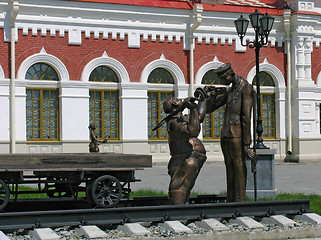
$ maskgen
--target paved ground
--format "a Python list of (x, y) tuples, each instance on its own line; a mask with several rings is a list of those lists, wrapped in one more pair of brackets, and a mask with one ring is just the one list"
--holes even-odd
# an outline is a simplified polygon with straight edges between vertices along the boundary
[[(321, 195), (321, 163), (291, 163), (275, 162), (275, 180), (276, 188), (279, 193), (285, 192), (288, 193), (300, 193), (311, 194), (313, 193)], [(223, 162), (216, 162), (212, 163), (208, 163), (204, 165), (197, 180), (193, 190), (200, 193), (217, 194), (226, 191), (225, 166)], [(132, 185), (132, 190), (145, 189), (161, 190), (167, 193), (169, 181), (169, 176), (167, 173), (167, 164), (156, 165), (149, 169), (146, 169), (142, 171), (136, 171), (136, 177), (142, 180), (141, 182), (133, 183)]]

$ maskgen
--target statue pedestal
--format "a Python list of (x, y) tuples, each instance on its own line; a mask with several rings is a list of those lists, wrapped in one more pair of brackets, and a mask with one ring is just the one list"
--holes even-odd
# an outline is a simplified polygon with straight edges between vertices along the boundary
[[(259, 157), (257, 164), (257, 172), (256, 176), (257, 180), (256, 179), (257, 185), (257, 199), (264, 198), (274, 198), (277, 194), (277, 189), (275, 188), (274, 161), (274, 155), (278, 152), (274, 149), (257, 149), (257, 154)], [(253, 174), (251, 171), (251, 161), (248, 157), (246, 160), (247, 170), (247, 177), (246, 196), (250, 198), (254, 199), (254, 181)]]

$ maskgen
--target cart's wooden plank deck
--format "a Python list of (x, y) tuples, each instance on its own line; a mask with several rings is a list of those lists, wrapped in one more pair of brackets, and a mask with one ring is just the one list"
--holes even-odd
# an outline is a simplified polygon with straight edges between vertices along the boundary
[(29, 170), (36, 171), (113, 171), (136, 170), (149, 167), (152, 167), (152, 155), (130, 154), (100, 153), (58, 153), (56, 154), (0, 154), (0, 172), (21, 171), (25, 171)]

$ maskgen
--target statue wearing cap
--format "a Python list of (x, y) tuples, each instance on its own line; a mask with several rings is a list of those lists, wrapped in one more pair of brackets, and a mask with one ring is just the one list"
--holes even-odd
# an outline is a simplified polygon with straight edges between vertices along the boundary
[(224, 119), (221, 134), (221, 146), (226, 167), (227, 187), (227, 201), (232, 202), (238, 202), (245, 201), (247, 172), (245, 159), (248, 157), (256, 163), (258, 159), (257, 155), (250, 149), (251, 139), (251, 114), (255, 98), (254, 97), (255, 93), (252, 85), (248, 83), (245, 79), (235, 74), (230, 63), (226, 63), (214, 71), (227, 87), (224, 91), (218, 92), (214, 86), (209, 86), (203, 87), (207, 97), (206, 102), (206, 113), (211, 113), (225, 104), (225, 108)]
[[(199, 108), (205, 109), (206, 105), (205, 98), (205, 92), (199, 90), (195, 95), (196, 98), (188, 97), (183, 100), (169, 96), (163, 103), (163, 109), (166, 114), (169, 114), (152, 130), (155, 130), (165, 123), (167, 124), (168, 140), (171, 157), (168, 166), (168, 174), (170, 175), (169, 194), (170, 203), (174, 205), (182, 205), (188, 202), (191, 190), (195, 183), (197, 177), (206, 159), (206, 151), (201, 141), (197, 138), (201, 130), (201, 122), (204, 120), (205, 112), (203, 109), (203, 115), (199, 115)], [(189, 109), (189, 114), (182, 114), (185, 108)], [(195, 103), (196, 99), (198, 103)]]

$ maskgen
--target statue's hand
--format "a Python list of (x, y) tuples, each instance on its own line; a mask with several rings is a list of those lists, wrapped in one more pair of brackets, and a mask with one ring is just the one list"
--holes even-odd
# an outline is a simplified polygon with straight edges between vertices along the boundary
[(244, 149), (245, 153), (251, 160), (252, 166), (252, 170), (254, 165), (254, 167), (255, 167), (259, 158), (257, 154), (253, 151), (251, 150), (249, 146), (245, 145), (247, 146), (244, 146)]
[(205, 86), (204, 88), (205, 94), (206, 92), (207, 97), (211, 97), (216, 95), (216, 87), (212, 86)]
[(195, 103), (195, 98), (193, 97), (188, 97), (184, 99), (183, 102), (184, 107), (188, 108), (189, 109), (193, 109), (197, 107), (197, 105)]

